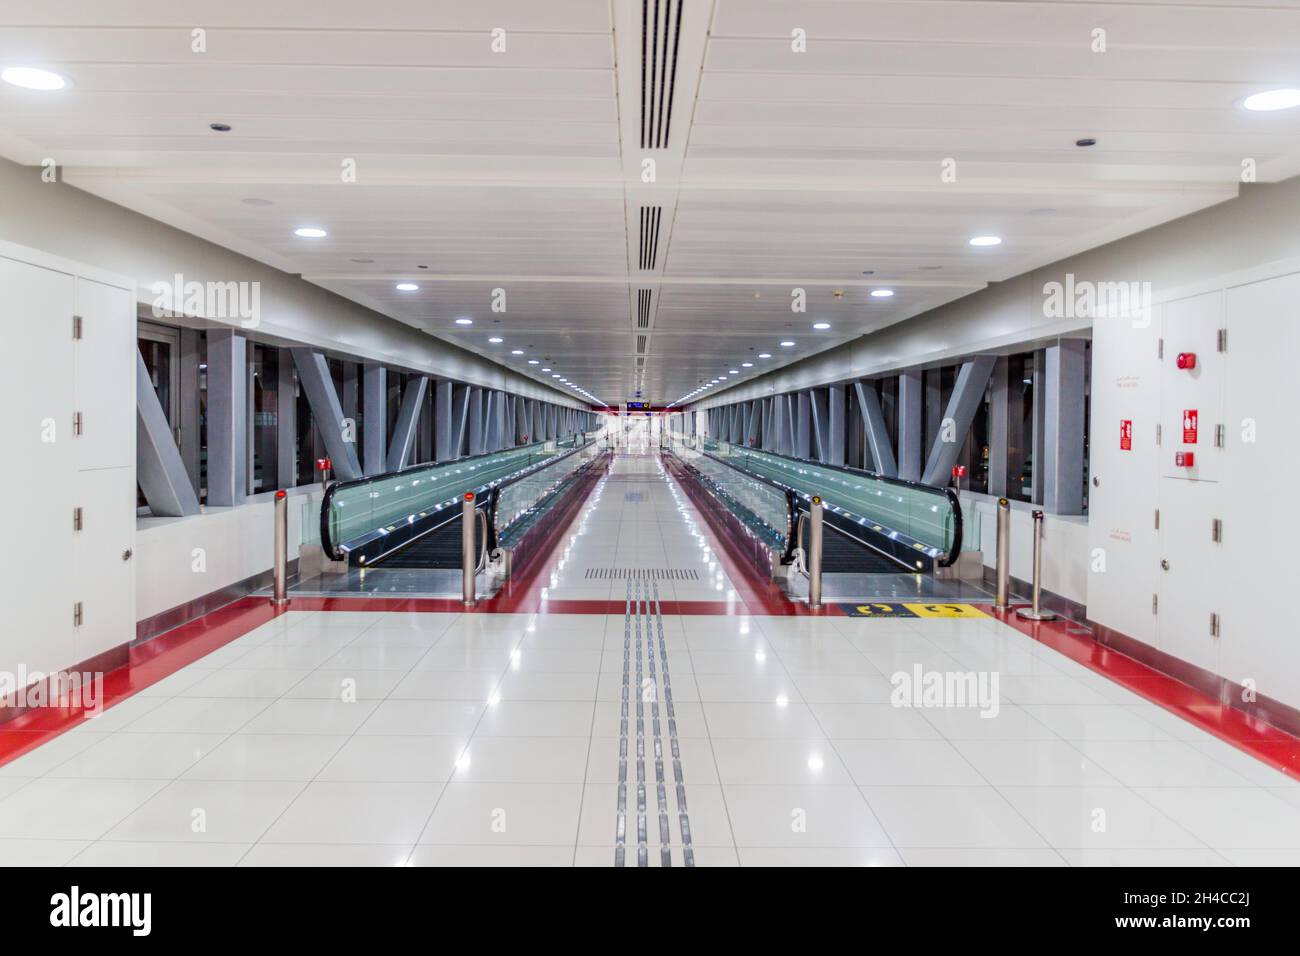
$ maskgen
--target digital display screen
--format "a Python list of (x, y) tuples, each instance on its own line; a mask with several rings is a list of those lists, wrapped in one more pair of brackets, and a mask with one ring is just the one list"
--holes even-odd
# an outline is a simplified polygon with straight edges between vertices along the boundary
[(625, 403), (628, 410), (642, 410), (647, 409), (650, 407), (648, 402), (640, 401), (632, 401)]

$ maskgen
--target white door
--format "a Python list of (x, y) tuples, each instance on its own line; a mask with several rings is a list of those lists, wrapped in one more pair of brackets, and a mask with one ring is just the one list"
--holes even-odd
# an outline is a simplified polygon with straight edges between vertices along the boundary
[(133, 300), (127, 290), (79, 278), (76, 282), (76, 311), (82, 318), (82, 336), (75, 349), (76, 398), (78, 411), (82, 414), (82, 436), (77, 440), (78, 468), (135, 467), (136, 403), (135, 381), (137, 362), (136, 320)]
[[(1224, 324), (1223, 293), (1217, 291), (1168, 303), (1164, 305), (1162, 379), (1161, 386), (1162, 458), (1161, 475), (1182, 480), (1218, 480), (1222, 471), (1222, 450), (1215, 446), (1215, 430), (1222, 424), (1223, 392), (1222, 356), (1218, 349), (1218, 334)], [(1178, 465), (1178, 453), (1192, 454), (1192, 466)], [(1180, 356), (1184, 356), (1189, 367), (1178, 368)]]
[(105, 651), (132, 641), (135, 635), (135, 569), (136, 488), (134, 467), (87, 470), (77, 474), (77, 498), (82, 509), (82, 530), (76, 534), (72, 579), (75, 583), (76, 598), (82, 604), (82, 622), (75, 632), (75, 653), (64, 665), (88, 660)]

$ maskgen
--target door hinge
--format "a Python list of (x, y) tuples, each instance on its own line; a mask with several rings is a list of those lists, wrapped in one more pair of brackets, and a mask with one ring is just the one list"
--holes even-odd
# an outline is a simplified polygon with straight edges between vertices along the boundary
[(1155, 443), (1158, 447), (1162, 444), (1162, 424), (1157, 423), (1155, 431)]
[(1211, 538), (1214, 543), (1222, 543), (1222, 520), (1217, 518), (1212, 520)]
[(1152, 614), (1158, 614), (1158, 594), (1153, 594), (1152, 599), (1152, 604), (1151, 608)]
[(75, 340), (81, 340), (83, 336), (83, 318), (79, 315), (72, 315), (72, 338)]
[(75, 602), (73, 612), (74, 626), (82, 626), (84, 617), (83, 614), (83, 606), (82, 602)]
[(1224, 354), (1227, 350), (1228, 331), (1225, 327), (1217, 330), (1217, 351)]
[(74, 531), (81, 531), (83, 528), (83, 511), (82, 507), (78, 506), (74, 507), (73, 522)]
[(1220, 618), (1217, 613), (1211, 612), (1210, 617), (1210, 624), (1209, 629), (1210, 635), (1216, 638), (1220, 637)]
[(83, 417), (80, 411), (74, 412), (72, 428), (73, 436), (78, 437), (82, 435), (83, 431)]
[(1160, 509), (1158, 508), (1154, 510), (1154, 529), (1159, 531), (1160, 527)]
[(1216, 424), (1214, 434), (1214, 445), (1218, 448), (1224, 448), (1226, 444), (1226, 426), (1222, 424)]
[(1158, 338), (1157, 343), (1157, 355), (1159, 359), (1163, 359), (1164, 343), (1163, 338)]

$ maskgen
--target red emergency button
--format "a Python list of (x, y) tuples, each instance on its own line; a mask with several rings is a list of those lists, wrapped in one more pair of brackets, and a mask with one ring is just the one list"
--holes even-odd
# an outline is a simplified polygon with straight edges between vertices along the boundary
[(1176, 361), (1176, 365), (1179, 370), (1190, 370), (1195, 368), (1197, 361), (1195, 353), (1187, 352), (1183, 352), (1177, 354)]
[(1194, 466), (1194, 452), (1187, 451), (1176, 452), (1175, 459), (1175, 463), (1177, 467), (1190, 468)]

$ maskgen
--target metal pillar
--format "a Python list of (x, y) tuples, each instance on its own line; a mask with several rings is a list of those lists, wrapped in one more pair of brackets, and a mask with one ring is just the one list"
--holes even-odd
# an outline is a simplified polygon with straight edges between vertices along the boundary
[(410, 376), (406, 383), (386, 460), (387, 471), (396, 471), (406, 466), (410, 458), (414, 443), (418, 419), (428, 381), (425, 376)]
[(884, 476), (893, 477), (897, 475), (897, 467), (887, 426), (877, 390), (871, 382), (855, 382), (855, 390), (863, 420), (866, 438), (873, 458), (872, 470)]
[(247, 379), (246, 338), (230, 330), (212, 330), (207, 333), (208, 351), (207, 399), (207, 503), (211, 506), (232, 506), (243, 501), (247, 493)]
[(820, 497), (813, 496), (810, 507), (807, 558), (807, 563), (809, 578), (809, 606), (814, 609), (822, 607), (822, 564), (824, 505)]
[(316, 428), (323, 441), (328, 455), (332, 461), (335, 478), (346, 481), (362, 477), (354, 441), (345, 440), (342, 411), (325, 356), (306, 348), (293, 348), (292, 353), (298, 372), (300, 384), (308, 398)]
[(280, 348), (278, 354), (277, 403), (277, 470), (278, 484), (283, 488), (295, 487), (298, 483), (297, 468), (297, 380), (292, 355), (288, 349)]
[(812, 453), (819, 462), (824, 462), (828, 461), (830, 436), (829, 423), (829, 401), (827, 391), (823, 389), (814, 389), (809, 392), (811, 403), (812, 435)]
[(794, 395), (792, 403), (794, 414), (792, 425), (793, 439), (793, 446), (792, 455), (797, 458), (806, 459), (811, 458), (811, 398), (809, 392), (801, 391)]
[(918, 482), (922, 475), (923, 438), (923, 424), (922, 420), (923, 400), (922, 372), (918, 368), (900, 372), (898, 386), (898, 448), (897, 477)]
[(453, 382), (438, 380), (434, 390), (434, 461), (439, 462), (449, 461), (457, 457), (458, 450), (456, 446), (457, 434), (454, 417)]
[(841, 466), (845, 464), (846, 458), (845, 440), (846, 434), (846, 398), (845, 387), (841, 385), (832, 385), (827, 388), (827, 412), (825, 420), (825, 456), (823, 460), (828, 464)]
[(988, 494), (1002, 497), (1007, 494), (1008, 429), (1009, 421), (1009, 383), (1008, 379), (1009, 361), (1006, 357), (998, 357), (991, 374), (989, 390), (990, 397), (989, 410), (990, 419), (988, 432), (989, 450)]
[(271, 604), (278, 607), (288, 605), (287, 588), (288, 537), (288, 505), (286, 492), (282, 489), (276, 491), (274, 501), (273, 534), (273, 593)]
[(153, 515), (174, 517), (198, 514), (200, 510), (198, 498), (188, 475), (143, 359), (137, 348), (136, 392), (137, 406), (137, 480)]
[(930, 452), (922, 478), (925, 484), (940, 486), (947, 484), (953, 467), (969, 432), (975, 415), (981, 404), (995, 360), (995, 356), (977, 356), (963, 363), (958, 375), (945, 414), (945, 421)]
[(1045, 399), (1044, 458), (1034, 462), (1035, 482), (1041, 472), (1043, 483), (1043, 508), (1057, 514), (1082, 514), (1085, 475), (1083, 471), (1084, 434), (1084, 407), (1086, 394), (1084, 341), (1075, 339), (1059, 341), (1046, 349), (1045, 374)]
[(365, 363), (363, 370), (363, 465), (366, 476), (384, 473), (387, 451), (387, 397), (388, 381), (386, 368), (376, 363)]

